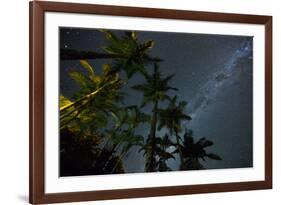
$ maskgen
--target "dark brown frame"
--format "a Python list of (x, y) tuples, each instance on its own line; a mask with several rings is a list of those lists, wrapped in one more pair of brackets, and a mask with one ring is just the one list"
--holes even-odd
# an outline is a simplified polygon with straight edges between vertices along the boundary
[[(144, 8), (110, 6), (85, 4), (47, 2), (33, 1), (29, 4), (30, 14), (30, 75), (30, 139), (29, 158), (30, 162), (29, 169), (29, 185), (30, 183), (29, 197), (30, 203), (36, 204), (47, 203), (66, 202), (96, 200), (144, 197), (189, 194), (219, 192), (262, 189), (268, 189), (272, 188), (272, 16), (249, 15), (218, 13), (191, 11), (175, 10)], [(147, 17), (167, 19), (197, 20), (204, 21), (238, 23), (259, 24), (265, 26), (265, 146), (265, 181), (259, 181), (197, 185), (176, 186), (113, 190), (63, 193), (46, 194), (44, 191), (44, 13), (48, 11), (55, 12), (98, 14), (120, 16)]]

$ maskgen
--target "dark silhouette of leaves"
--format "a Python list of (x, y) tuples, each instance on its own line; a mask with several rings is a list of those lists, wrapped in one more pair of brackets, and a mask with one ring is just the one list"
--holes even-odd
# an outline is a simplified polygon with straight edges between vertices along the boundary
[(154, 45), (154, 41), (150, 40), (143, 42), (139, 42), (137, 36), (137, 32), (125, 32), (125, 35), (120, 37), (116, 36), (114, 33), (107, 30), (102, 30), (106, 35), (108, 45), (103, 48), (108, 54), (119, 56), (116, 60), (114, 67), (114, 72), (119, 72), (122, 68), (126, 73), (129, 79), (131, 77), (136, 73), (139, 72), (143, 74), (143, 75), (147, 75), (147, 71), (145, 68), (145, 64), (151, 62), (157, 62), (162, 59), (157, 58), (153, 58), (149, 56), (148, 52)]
[(177, 96), (174, 96), (170, 101), (170, 102), (167, 108), (163, 109), (158, 109), (159, 117), (159, 121), (158, 130), (160, 130), (164, 127), (167, 127), (170, 132), (171, 133), (176, 132), (180, 132), (181, 130), (181, 121), (186, 120), (191, 120), (191, 117), (188, 115), (184, 114), (184, 112), (183, 110), (187, 104), (185, 101), (182, 101), (177, 104), (176, 102), (177, 100)]
[(183, 145), (179, 146), (182, 151), (184, 159), (184, 164), (183, 162), (180, 166), (181, 171), (182, 170), (203, 169), (203, 165), (200, 163), (199, 159), (201, 159), (205, 161), (206, 156), (207, 157), (214, 160), (223, 160), (218, 155), (211, 153), (207, 153), (205, 149), (206, 148), (215, 144), (211, 141), (206, 139), (207, 138), (202, 138), (195, 142), (193, 137), (193, 133), (190, 129), (189, 131), (185, 130)]

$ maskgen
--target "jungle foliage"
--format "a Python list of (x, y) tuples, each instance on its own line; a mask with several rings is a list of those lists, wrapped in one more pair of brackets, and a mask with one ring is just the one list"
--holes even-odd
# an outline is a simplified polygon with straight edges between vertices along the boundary
[[(81, 72), (76, 70), (68, 73), (80, 89), (69, 99), (61, 93), (60, 98), (60, 176), (67, 176), (125, 173), (124, 158), (129, 155), (132, 147), (138, 147), (139, 153), (145, 157), (144, 172), (173, 171), (169, 165), (169, 160), (180, 160), (178, 170), (191, 170), (204, 168), (200, 161), (205, 159), (222, 160), (218, 155), (206, 152), (206, 148), (213, 145), (212, 141), (202, 138), (195, 142), (192, 131), (183, 126), (182, 122), (192, 120), (190, 116), (184, 112), (188, 102), (178, 100), (176, 93), (178, 89), (169, 85), (175, 74), (163, 75), (159, 69), (162, 59), (150, 56), (150, 51), (154, 45), (154, 40), (140, 42), (136, 32), (126, 32), (121, 37), (108, 30), (102, 30), (106, 38), (107, 42), (104, 48), (104, 54), (93, 51), (85, 51), (61, 50), (62, 60), (78, 59), (85, 71)], [(140, 92), (143, 96), (141, 104), (125, 105), (124, 100), (126, 95), (121, 89), (128, 85), (135, 92)], [(89, 61), (89, 59), (110, 58), (113, 62), (103, 65), (99, 74)], [(135, 130), (144, 124), (149, 127), (149, 136), (142, 136)], [(134, 75), (142, 75), (144, 82), (135, 86), (131, 80)], [(126, 73), (125, 77), (121, 78), (120, 72)], [(146, 113), (144, 108), (149, 109), (150, 113)], [(172, 97), (170, 92), (175, 93)]]

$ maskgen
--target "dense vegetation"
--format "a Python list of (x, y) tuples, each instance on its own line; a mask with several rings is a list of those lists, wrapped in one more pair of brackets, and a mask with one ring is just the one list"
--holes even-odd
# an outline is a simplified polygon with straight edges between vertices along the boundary
[[(107, 40), (107, 44), (104, 48), (104, 54), (93, 51), (81, 51), (61, 49), (61, 59), (66, 60), (72, 59), (79, 60), (86, 72), (71, 71), (69, 75), (79, 86), (80, 90), (73, 95), (72, 101), (61, 93), (60, 101), (60, 175), (65, 176), (126, 173), (123, 161), (133, 146), (137, 146), (140, 152), (145, 158), (144, 172), (169, 171), (173, 170), (168, 165), (168, 160), (180, 160), (180, 166), (175, 170), (185, 170), (204, 169), (199, 160), (211, 159), (222, 160), (218, 155), (206, 152), (205, 147), (213, 145), (212, 141), (202, 138), (195, 142), (192, 131), (183, 126), (182, 122), (192, 120), (190, 116), (185, 113), (186, 101), (179, 101), (176, 93), (178, 89), (171, 86), (170, 83), (175, 74), (165, 76), (160, 72), (161, 58), (149, 56), (155, 42), (151, 40), (143, 42), (138, 41), (137, 32), (126, 32), (121, 37), (107, 30), (103, 30)], [(141, 104), (126, 105), (124, 101), (126, 94), (121, 91), (126, 85), (136, 92), (140, 92), (143, 96)], [(102, 65), (102, 73), (97, 73), (95, 68), (89, 63), (88, 59), (112, 59), (109, 64)], [(149, 136), (143, 136), (136, 132), (137, 128), (145, 123), (149, 128)], [(130, 79), (135, 75), (141, 75), (144, 81), (140, 84), (134, 84)], [(120, 72), (126, 73), (125, 77), (121, 78)], [(148, 113), (143, 111), (150, 109)], [(159, 133), (165, 133), (162, 137)]]

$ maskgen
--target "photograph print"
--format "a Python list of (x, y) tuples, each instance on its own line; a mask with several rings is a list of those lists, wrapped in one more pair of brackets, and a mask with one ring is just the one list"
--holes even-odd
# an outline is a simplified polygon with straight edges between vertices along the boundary
[(184, 33), (149, 31), (136, 31), (87, 28), (59, 27), (59, 35), (59, 123), (59, 177), (97, 175), (156, 172), (181, 171), (194, 171), (214, 169), (245, 168), (253, 167), (253, 36), (245, 36)]

